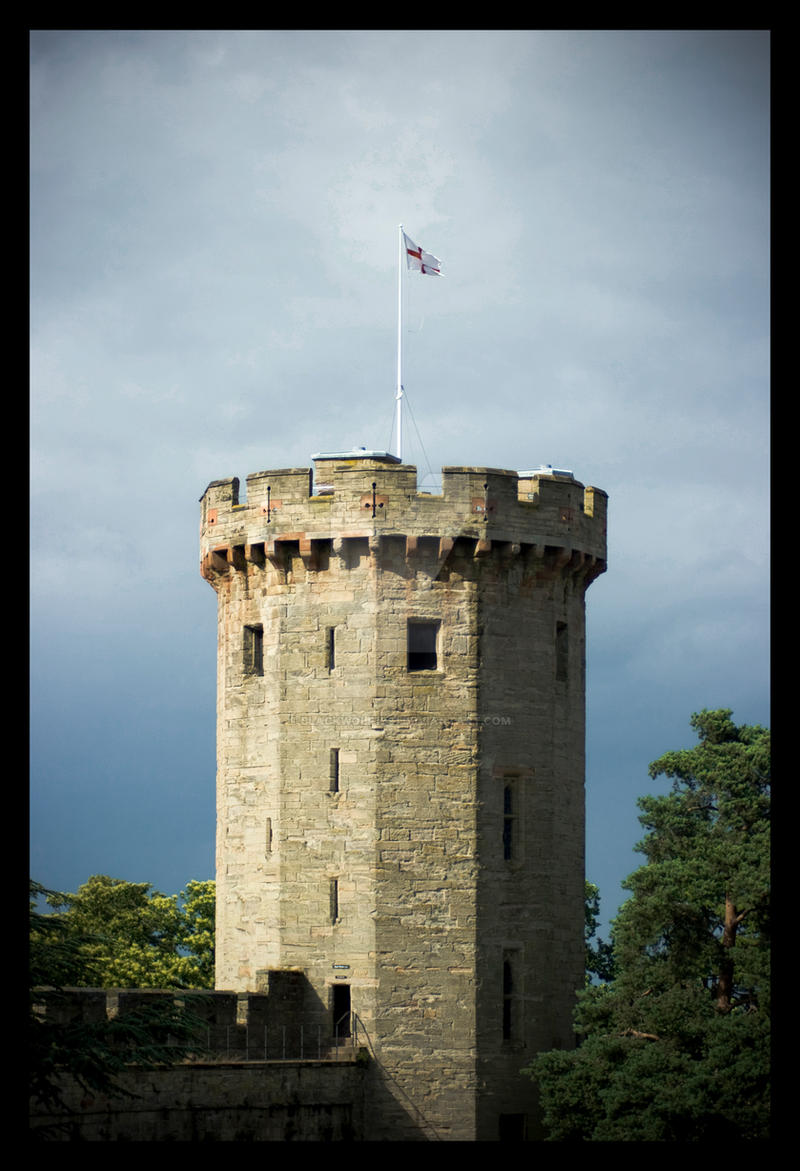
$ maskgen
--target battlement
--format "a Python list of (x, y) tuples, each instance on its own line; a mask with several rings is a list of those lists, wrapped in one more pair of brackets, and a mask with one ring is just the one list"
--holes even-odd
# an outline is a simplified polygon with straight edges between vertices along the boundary
[(472, 541), (478, 554), (500, 545), (518, 552), (524, 546), (559, 550), (591, 560), (593, 577), (605, 570), (607, 493), (597, 487), (585, 487), (568, 472), (545, 469), (521, 473), (504, 469), (453, 465), (442, 469), (442, 491), (438, 494), (417, 491), (417, 467), (398, 462), (396, 457), (382, 452), (316, 454), (313, 468), (289, 468), (255, 473), (247, 477), (247, 501), (240, 503), (238, 477), (211, 482), (202, 497), (201, 554), (204, 577), (230, 566), (242, 568), (248, 559), (261, 564), (274, 553), (276, 543), (297, 542), (301, 555), (311, 555), (315, 546), (336, 540), (368, 540), (371, 551), (378, 551), (382, 538), (435, 538), (449, 543), (461, 539)]
[[(232, 992), (215, 990), (54, 988), (38, 989), (34, 1004), (38, 1019), (57, 1026), (90, 1025), (97, 1027), (147, 1010), (172, 1008), (184, 1009), (191, 1038), (187, 1046), (197, 1060), (321, 1060), (340, 1059), (352, 1054), (355, 1037), (348, 1028), (346, 1041), (332, 1037), (327, 1014), (312, 1000), (304, 974), (297, 970), (274, 970), (259, 973), (260, 992)], [(175, 1037), (167, 1045), (182, 1046)]]
[[(33, 1096), (29, 1123), (36, 1139), (48, 1141), (311, 1141), (322, 1142), (364, 1140), (365, 1089), (374, 1079), (362, 1036), (350, 1035), (334, 1038), (318, 1013), (315, 1018), (302, 998), (303, 976), (299, 971), (264, 972), (269, 994), (142, 989), (36, 989), (34, 1012), (67, 1039), (71, 1028), (90, 1025), (95, 1038), (102, 1037), (115, 1057), (112, 1081), (101, 1091), (88, 1085), (79, 1073), (65, 1067), (48, 1070), (48, 1084), (59, 1096), (45, 1100)], [(181, 1035), (173, 1035), (168, 1024), (156, 1024), (170, 1017), (178, 1009)], [(148, 1027), (141, 1029), (141, 1015), (129, 1020), (130, 1029), (120, 1031), (119, 1024), (145, 1010)], [(153, 1042), (158, 1043), (160, 1060), (153, 1066)], [(372, 1115), (377, 1112), (373, 1094)]]
[[(317, 453), (311, 467), (275, 469), (248, 476), (245, 497), (236, 478), (214, 481), (202, 496), (201, 569), (218, 597), (217, 816), (217, 985), (260, 994), (268, 984), (271, 999), (330, 1036), (353, 1013), (369, 1035), (380, 1074), (398, 1088), (381, 1100), (423, 1112), (427, 1125), (451, 1140), (495, 1139), (531, 1108), (519, 1075), (521, 1053), (571, 1045), (574, 992), (583, 974), (586, 587), (606, 568), (606, 493), (548, 465), (523, 472), (480, 466), (445, 466), (439, 493), (418, 491), (417, 468), (384, 451)], [(369, 1137), (404, 1139), (408, 1123), (397, 1116), (385, 1122), (371, 1097), (366, 1116)], [(298, 970), (307, 983), (276, 989), (274, 973)]]

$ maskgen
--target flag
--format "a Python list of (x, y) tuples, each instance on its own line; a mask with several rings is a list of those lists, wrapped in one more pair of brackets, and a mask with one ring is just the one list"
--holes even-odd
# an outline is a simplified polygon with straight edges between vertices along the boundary
[(441, 275), (441, 261), (430, 253), (423, 251), (421, 247), (416, 244), (403, 232), (404, 242), (407, 255), (407, 264), (409, 269), (421, 272), (426, 275)]

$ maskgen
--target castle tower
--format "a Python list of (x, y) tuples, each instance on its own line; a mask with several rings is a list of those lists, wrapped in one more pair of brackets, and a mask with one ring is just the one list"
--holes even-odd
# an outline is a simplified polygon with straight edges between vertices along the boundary
[(202, 496), (202, 573), (218, 593), (217, 988), (237, 991), (274, 989), (282, 971), (302, 972), (304, 1016), (345, 1030), (350, 1011), (371, 1042), (374, 1104), (366, 1110), (373, 1138), (495, 1139), (522, 1135), (533, 1086), (518, 1073), (538, 1050), (571, 1046), (574, 993), (583, 983), (584, 857), (585, 590), (606, 567), (606, 494), (551, 469), (523, 473), (474, 467), (445, 467), (441, 496), (417, 492), (416, 469), (383, 452), (359, 452), (313, 456), (315, 467), (261, 472), (247, 477), (247, 501), (239, 503), (238, 479), (214, 481)]

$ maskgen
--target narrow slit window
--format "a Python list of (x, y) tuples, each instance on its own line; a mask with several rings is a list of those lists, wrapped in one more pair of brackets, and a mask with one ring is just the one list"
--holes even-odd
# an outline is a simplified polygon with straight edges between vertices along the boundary
[(407, 671), (436, 670), (438, 666), (438, 653), (437, 649), (439, 626), (438, 622), (409, 621), (407, 639)]
[(568, 676), (568, 628), (566, 622), (556, 622), (556, 680), (561, 681), (566, 681)]
[(339, 748), (330, 748), (330, 786), (329, 791), (335, 793), (339, 793)]
[(338, 879), (331, 879), (329, 888), (330, 908), (330, 923), (335, 925), (339, 918)]
[(514, 793), (511, 784), (505, 784), (503, 798), (503, 832), (502, 836), (504, 860), (509, 861), (514, 857), (514, 822), (515, 818), (514, 803)]
[(263, 628), (261, 624), (245, 626), (243, 632), (243, 670), (246, 675), (263, 675)]
[(502, 1034), (503, 1040), (511, 1040), (513, 1035), (513, 1007), (514, 987), (512, 965), (510, 957), (506, 954), (503, 961), (503, 999), (502, 1022)]
[(335, 668), (335, 627), (328, 627), (326, 631), (326, 667), (329, 672)]

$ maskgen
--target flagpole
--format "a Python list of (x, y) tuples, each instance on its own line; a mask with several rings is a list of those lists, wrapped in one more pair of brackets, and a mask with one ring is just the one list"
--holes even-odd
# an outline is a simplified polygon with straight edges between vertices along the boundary
[(398, 324), (397, 357), (396, 415), (397, 454), (402, 463), (402, 400), (403, 396), (402, 375), (402, 272), (403, 250), (403, 229), (401, 223), (399, 230), (398, 277)]

